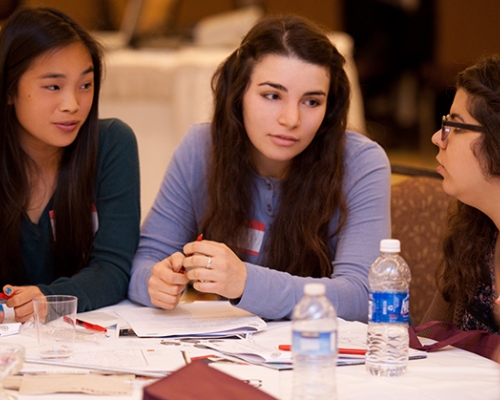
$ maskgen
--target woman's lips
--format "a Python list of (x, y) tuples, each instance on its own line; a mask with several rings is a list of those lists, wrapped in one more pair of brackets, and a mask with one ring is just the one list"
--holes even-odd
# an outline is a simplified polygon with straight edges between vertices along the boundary
[(73, 132), (78, 125), (78, 122), (72, 121), (68, 122), (58, 122), (53, 124), (59, 129), (65, 132)]
[(295, 138), (291, 136), (283, 135), (270, 135), (272, 141), (277, 145), (285, 147), (289, 147), (294, 145), (298, 140)]

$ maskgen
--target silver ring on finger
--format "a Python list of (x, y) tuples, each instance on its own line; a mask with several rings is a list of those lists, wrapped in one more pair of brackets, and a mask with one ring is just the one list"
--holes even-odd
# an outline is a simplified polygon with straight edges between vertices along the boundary
[(206, 269), (211, 269), (212, 259), (212, 257), (208, 256), (208, 260), (207, 262)]

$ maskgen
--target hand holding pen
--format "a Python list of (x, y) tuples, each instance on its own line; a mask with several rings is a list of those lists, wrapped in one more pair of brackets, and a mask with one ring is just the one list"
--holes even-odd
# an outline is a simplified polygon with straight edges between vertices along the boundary
[(3, 304), (5, 304), (7, 299), (10, 297), (5, 294), (0, 292), (0, 324), (3, 323), (5, 317), (5, 313), (3, 308)]
[(155, 264), (152, 269), (151, 274), (148, 280), (148, 293), (152, 304), (158, 307), (166, 309), (172, 309), (176, 307), (186, 286), (189, 281), (186, 275), (180, 273), (185, 255), (179, 252), (177, 252)]
[(34, 312), (33, 308), (32, 299), (35, 297), (44, 295), (37, 286), (19, 286), (5, 285), (3, 288), (3, 292), (0, 296), (5, 304), (9, 307), (14, 309), (15, 319), (18, 322), (25, 322), (31, 318)]
[(183, 264), (187, 271), (186, 274), (190, 280), (194, 281), (193, 287), (200, 292), (217, 294), (229, 299), (233, 299), (241, 297), (243, 293), (247, 276), (247, 272), (245, 264), (239, 258), (226, 244), (210, 240), (204, 240), (187, 243), (184, 247), (183, 250), (186, 255)]

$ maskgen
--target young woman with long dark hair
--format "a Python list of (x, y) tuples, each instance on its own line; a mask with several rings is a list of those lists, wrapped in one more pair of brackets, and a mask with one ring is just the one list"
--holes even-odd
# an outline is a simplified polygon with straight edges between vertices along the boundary
[(0, 32), (0, 285), (8, 296), (7, 305), (13, 307), (17, 321), (26, 321), (33, 313), (32, 298), (41, 295), (64, 294), (78, 296), (78, 311), (86, 311), (118, 302), (127, 292), (132, 258), (138, 244), (140, 213), (138, 154), (135, 136), (129, 127), (119, 120), (98, 120), (98, 103), (102, 72), (101, 49), (94, 39), (66, 15), (54, 9), (42, 8), (25, 8), (12, 13)]
[[(303, 295), (303, 284), (316, 280), (326, 283), (328, 297), (335, 306), (340, 317), (355, 320), (366, 320), (368, 300), (367, 279), (368, 268), (377, 255), (380, 239), (390, 236), (389, 200), (390, 172), (388, 160), (381, 147), (363, 135), (345, 131), (350, 94), (349, 82), (343, 68), (345, 60), (322, 31), (311, 22), (295, 16), (265, 18), (252, 28), (239, 46), (219, 68), (213, 79), (215, 105), (212, 123), (193, 126), (175, 152), (154, 205), (144, 224), (139, 249), (134, 261), (129, 296), (134, 301), (167, 309), (175, 307), (188, 281), (193, 279), (195, 290), (219, 294), (239, 307), (268, 318), (289, 317), (295, 305)], [(204, 240), (195, 240), (201, 232)]]
[(459, 73), (457, 79), (457, 89), (449, 115), (443, 117), (442, 129), (433, 135), (432, 141), (439, 149), (437, 159), (440, 164), (437, 170), (443, 177), (443, 190), (455, 198), (450, 207), (443, 247), (444, 257), (438, 272), (438, 291), (425, 317), (424, 322), (436, 320), (451, 322), (461, 330), (481, 329), (500, 334), (500, 239), (498, 232), (500, 223), (500, 55), (491, 55), (483, 58), (476, 64)]

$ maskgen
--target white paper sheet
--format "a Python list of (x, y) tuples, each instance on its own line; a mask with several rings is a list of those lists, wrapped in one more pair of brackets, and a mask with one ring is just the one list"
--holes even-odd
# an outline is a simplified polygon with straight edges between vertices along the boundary
[(240, 334), (260, 331), (266, 327), (266, 323), (260, 318), (248, 312), (233, 306), (228, 301), (207, 301), (181, 304), (173, 310), (165, 310), (153, 308), (123, 308), (115, 312), (128, 323), (139, 337), (162, 337), (196, 335)]

